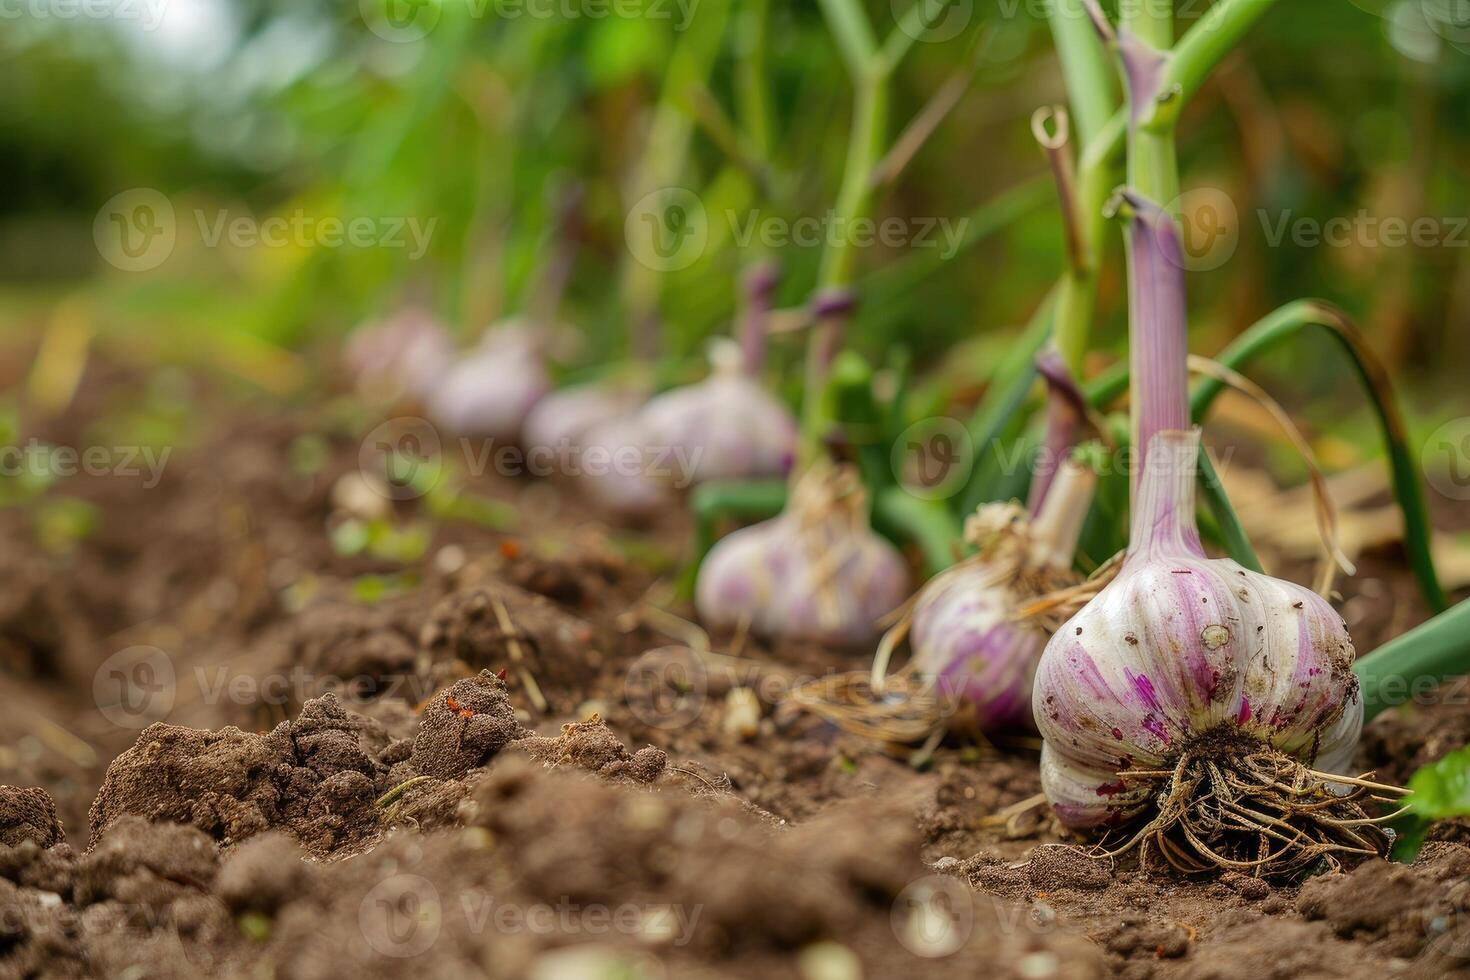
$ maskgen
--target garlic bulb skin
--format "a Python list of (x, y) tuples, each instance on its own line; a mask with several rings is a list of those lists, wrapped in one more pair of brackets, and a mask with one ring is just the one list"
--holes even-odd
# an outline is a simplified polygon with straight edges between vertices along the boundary
[(859, 645), (873, 642), (879, 634), (878, 621), (900, 606), (909, 594), (908, 566), (896, 548), (869, 528), (863, 491), (852, 472), (820, 465), (804, 477), (795, 490), (787, 510), (775, 518), (729, 534), (715, 545), (701, 566), (696, 587), (696, 607), (703, 622), (713, 628), (732, 629), (746, 623), (755, 634), (770, 638), (798, 639), (834, 645)]
[(739, 347), (723, 338), (712, 349), (713, 374), (704, 381), (666, 392), (650, 400), (641, 413), (656, 446), (682, 452), (693, 464), (693, 483), (713, 480), (783, 476), (790, 468), (795, 454), (797, 427), (791, 412), (752, 376), (744, 372)]
[(541, 346), (533, 330), (519, 320), (512, 320), (490, 329), (475, 349), (464, 356), (447, 372), (428, 398), (428, 410), (434, 421), (462, 434), (509, 440), (518, 439), (527, 415), (552, 386), (543, 361)]
[(1041, 766), (1043, 788), (1059, 819), (1070, 828), (1082, 830), (1120, 825), (1145, 811), (1156, 785), (1120, 780), (1120, 771), (1169, 769), (1186, 746), (1211, 735), (1238, 735), (1267, 744), (1309, 766), (1338, 771), (1349, 762), (1362, 727), (1363, 705), (1351, 667), (1356, 653), (1343, 620), (1327, 602), (1306, 588), (1248, 570), (1231, 560), (1206, 558), (1194, 524), (1193, 491), (1200, 434), (1166, 429), (1149, 441), (1135, 508), (1134, 543), (1118, 577), (1053, 636), (1042, 657), (1034, 688), (1035, 720), (1044, 740)]

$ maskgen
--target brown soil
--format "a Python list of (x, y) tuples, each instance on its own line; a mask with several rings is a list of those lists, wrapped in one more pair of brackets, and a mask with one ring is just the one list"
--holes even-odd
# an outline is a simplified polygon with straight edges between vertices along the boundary
[[(518, 508), (513, 529), (439, 520), (422, 558), (399, 561), (334, 550), (332, 484), (357, 467), (358, 439), (373, 423), (323, 411), (211, 402), (201, 386), (198, 428), (153, 489), (115, 476), (69, 478), (50, 492), (89, 501), (101, 516), (97, 532), (62, 551), (42, 549), (26, 508), (0, 509), (0, 699), (0, 977), (565, 977), (632, 976), (1146, 978), (1470, 976), (1470, 829), (1440, 824), (1413, 865), (1376, 861), (1291, 884), (1229, 874), (1194, 881), (1095, 858), (1058, 830), (1043, 808), (1014, 808), (1040, 791), (1035, 739), (945, 743), (923, 761), (885, 752), (792, 709), (783, 694), (805, 677), (864, 666), (862, 654), (745, 644), (738, 657), (691, 655), (689, 630), (644, 610), (649, 599), (666, 605), (668, 571), (689, 536), (677, 514), (632, 540), (589, 516), (564, 487), (475, 477), (472, 491)], [(1360, 763), (1393, 781), (1470, 740), (1470, 691), (1453, 684), (1375, 722), (1364, 737)], [(1381, 554), (1341, 586), (1353, 636), (1364, 650), (1425, 617), (1399, 555)], [(82, 401), (37, 434), (81, 446), (108, 412), (138, 395), (136, 379), (114, 372), (93, 378)], [(162, 699), (128, 715), (109, 692), (116, 679), (156, 682)], [(295, 466), (305, 436), (321, 445), (319, 466)], [(394, 521), (426, 519), (420, 501), (399, 501)], [(367, 575), (390, 586), (374, 600), (360, 590)]]

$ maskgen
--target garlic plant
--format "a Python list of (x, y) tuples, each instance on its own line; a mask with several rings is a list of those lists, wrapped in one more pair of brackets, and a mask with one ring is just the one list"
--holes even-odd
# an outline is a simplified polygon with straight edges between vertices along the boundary
[(1348, 766), (1361, 729), (1363, 708), (1352, 666), (1355, 650), (1342, 618), (1321, 598), (1305, 588), (1205, 555), (1195, 521), (1194, 494), (1200, 438), (1189, 419), (1183, 257), (1175, 221), (1153, 204), (1125, 191), (1119, 203), (1129, 214), (1131, 351), (1136, 459), (1130, 545), (1117, 578), (1055, 634), (1042, 657), (1034, 690), (1035, 718), (1043, 737), (1042, 786), (1059, 820), (1076, 831), (1106, 831), (1144, 821), (1129, 842), (1187, 872), (1223, 866), (1274, 873), (1298, 870), (1326, 856), (1379, 853), (1387, 840), (1358, 805), (1372, 784), (1330, 775)]

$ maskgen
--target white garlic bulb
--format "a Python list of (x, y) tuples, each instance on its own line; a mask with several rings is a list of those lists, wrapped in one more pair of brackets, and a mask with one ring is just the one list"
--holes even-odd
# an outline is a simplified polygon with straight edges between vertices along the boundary
[(1325, 600), (1303, 587), (1248, 570), (1229, 559), (1207, 559), (1195, 528), (1193, 506), (1199, 433), (1167, 431), (1154, 436), (1136, 503), (1134, 546), (1118, 578), (1056, 633), (1043, 655), (1035, 684), (1035, 719), (1044, 739), (1042, 771), (1044, 789), (1058, 817), (1070, 828), (1087, 829), (1126, 823), (1149, 805), (1150, 783), (1120, 781), (1120, 771), (1169, 769), (1185, 747), (1214, 733), (1240, 734), (1318, 768), (1338, 772), (1349, 762), (1361, 730), (1363, 706), (1351, 667), (1356, 653), (1342, 618)]

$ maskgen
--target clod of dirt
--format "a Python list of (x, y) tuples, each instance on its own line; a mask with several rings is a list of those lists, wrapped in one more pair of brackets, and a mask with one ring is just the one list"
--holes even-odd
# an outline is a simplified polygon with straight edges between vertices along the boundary
[(516, 720), (506, 683), (487, 671), (475, 677), (460, 680), (431, 699), (424, 708), (407, 767), (415, 773), (443, 780), (455, 779), (485, 764), (511, 742), (531, 734)]
[(96, 846), (104, 831), (126, 814), (138, 814), (149, 820), (190, 823), (226, 844), (261, 832), (280, 819), (281, 790), (274, 777), (285, 761), (281, 740), (245, 733), (231, 726), (211, 733), (155, 722), (142, 732), (134, 746), (112, 762), (90, 813), (90, 846)]
[(668, 768), (667, 754), (662, 750), (649, 745), (631, 754), (618, 736), (610, 730), (597, 714), (593, 714), (587, 721), (564, 725), (561, 735), (551, 738), (533, 735), (516, 746), (525, 750), (531, 757), (548, 765), (570, 764), (606, 778), (625, 778), (644, 783), (650, 783), (658, 779)]
[(60, 574), (26, 547), (10, 547), (0, 559), (0, 579), (6, 586), (0, 593), (0, 667), (21, 676), (56, 678), (89, 683), (95, 666), (88, 655), (93, 648), (88, 616), (76, 614), (79, 601), (68, 575)]
[(50, 848), (65, 838), (57, 816), (55, 803), (44, 790), (37, 788), (22, 788), (0, 785), (0, 845), (14, 847), (25, 841), (33, 841), (42, 848)]
[(151, 823), (137, 816), (125, 815), (119, 819), (97, 843), (78, 860), (74, 896), (79, 904), (88, 905), (112, 899), (133, 903), (164, 904), (185, 889), (207, 890), (215, 877), (219, 861), (218, 848), (212, 839), (197, 828), (176, 823)]
[(284, 722), (267, 735), (248, 734), (230, 726), (214, 733), (158, 723), (146, 728), (133, 747), (112, 762), (91, 812), (91, 844), (95, 846), (103, 832), (125, 814), (138, 814), (150, 820), (191, 824), (226, 847), (277, 826), (287, 829), (315, 854), (327, 854), (364, 843), (378, 832), (374, 803), (379, 790), (378, 781), (387, 779), (387, 764), (364, 749), (363, 742), (384, 741), (372, 721), (347, 713), (333, 694), (306, 702), (297, 721)]
[(528, 688), (533, 683), (554, 709), (566, 710), (586, 699), (586, 688), (602, 659), (592, 625), (565, 612), (549, 599), (494, 580), (450, 594), (435, 606), (421, 632), (420, 645), (429, 660), (426, 671), (439, 683), (476, 669), (506, 670), (511, 678)]
[(1383, 861), (1369, 861), (1347, 874), (1331, 874), (1312, 879), (1303, 884), (1297, 903), (1298, 910), (1309, 920), (1325, 920), (1339, 937), (1366, 940), (1388, 955), (1412, 959), (1427, 947), (1460, 956), (1470, 953), (1470, 850), (1453, 844), (1430, 844), (1412, 867)]

